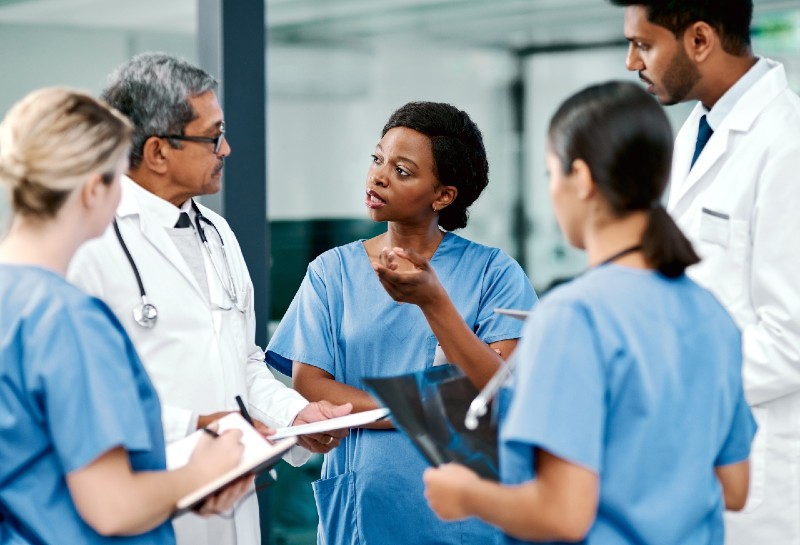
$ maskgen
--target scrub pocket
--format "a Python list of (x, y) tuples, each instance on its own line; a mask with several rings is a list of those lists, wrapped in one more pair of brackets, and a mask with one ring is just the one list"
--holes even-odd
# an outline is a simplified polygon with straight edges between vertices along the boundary
[(760, 506), (764, 499), (765, 493), (767, 444), (769, 436), (769, 413), (767, 408), (759, 407), (752, 407), (751, 409), (758, 426), (756, 434), (751, 447), (750, 462), (750, 478), (748, 498), (742, 512), (747, 513), (752, 512)]
[(320, 525), (324, 538), (322, 542), (339, 545), (359, 545), (358, 530), (356, 525), (355, 508), (354, 477), (352, 471), (331, 478), (320, 479), (312, 483), (313, 490), (320, 520)]

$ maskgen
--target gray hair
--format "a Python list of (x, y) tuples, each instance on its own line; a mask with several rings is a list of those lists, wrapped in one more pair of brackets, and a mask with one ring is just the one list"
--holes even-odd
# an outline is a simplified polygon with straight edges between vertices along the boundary
[(151, 135), (182, 134), (186, 125), (197, 116), (188, 100), (215, 89), (219, 82), (205, 71), (181, 59), (162, 53), (144, 53), (136, 56), (120, 67), (110, 76), (108, 85), (100, 95), (103, 99), (130, 119), (135, 128), (129, 160), (131, 169), (137, 167), (142, 159), (144, 143)]

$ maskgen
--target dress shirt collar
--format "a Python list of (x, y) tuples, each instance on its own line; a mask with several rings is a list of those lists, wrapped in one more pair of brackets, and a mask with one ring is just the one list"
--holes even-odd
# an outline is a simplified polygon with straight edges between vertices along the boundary
[(195, 213), (191, 204), (191, 198), (178, 207), (145, 189), (130, 178), (124, 175), (120, 178), (123, 185), (123, 191), (129, 191), (139, 205), (140, 210), (146, 213), (149, 219), (162, 226), (170, 228), (174, 227), (181, 212), (187, 212), (193, 222)]
[(703, 106), (703, 110), (707, 115), (707, 120), (711, 128), (716, 131), (720, 127), (727, 116), (732, 111), (736, 104), (771, 68), (770, 64), (766, 59), (762, 57), (730, 88), (726, 92), (709, 111)]

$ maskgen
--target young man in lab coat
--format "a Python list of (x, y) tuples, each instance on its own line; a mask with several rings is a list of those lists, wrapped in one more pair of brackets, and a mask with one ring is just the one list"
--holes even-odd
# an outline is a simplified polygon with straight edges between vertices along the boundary
[(726, 515), (726, 544), (800, 544), (800, 282), (797, 277), (800, 266), (800, 98), (789, 89), (783, 65), (754, 55), (750, 46), (751, 0), (708, 0), (636, 1), (610, 0), (624, 7), (624, 33), (630, 44), (626, 63), (663, 105), (699, 101), (676, 137), (669, 208), (703, 260), (689, 271), (692, 277), (715, 293), (735, 319), (743, 334), (744, 387), (759, 427), (752, 451), (749, 499), (743, 512)]
[[(127, 176), (121, 177), (122, 195), (114, 223), (103, 236), (82, 248), (71, 264), (69, 276), (78, 286), (103, 299), (116, 314), (133, 341), (160, 398), (166, 442), (178, 440), (238, 407), (234, 396), (241, 395), (259, 431), (343, 415), (351, 410), (348, 405), (336, 407), (325, 402), (311, 403), (273, 377), (264, 363), (263, 351), (256, 345), (252, 283), (237, 240), (224, 218), (193, 201), (193, 197), (219, 192), (223, 165), (231, 150), (224, 134), (224, 116), (215, 93), (216, 80), (200, 68), (164, 54), (145, 54), (135, 57), (116, 71), (102, 97), (130, 118), (135, 126)], [(191, 513), (174, 520), (178, 545), (260, 545), (258, 506), (254, 493), (236, 507), (232, 517), (202, 518)], [(286, 459), (295, 464), (304, 463), (311, 451), (326, 452), (338, 444), (341, 432), (301, 437), (302, 448), (294, 447)], [(157, 308), (157, 319), (148, 320), (141, 306), (145, 302)], [(203, 235), (209, 246), (200, 243)]]

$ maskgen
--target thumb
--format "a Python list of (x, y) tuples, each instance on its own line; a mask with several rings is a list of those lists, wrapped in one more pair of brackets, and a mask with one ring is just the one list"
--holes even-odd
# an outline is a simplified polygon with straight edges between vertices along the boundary
[(339, 417), (347, 415), (351, 413), (353, 407), (351, 403), (346, 403), (341, 405), (331, 405), (329, 408), (331, 417)]

